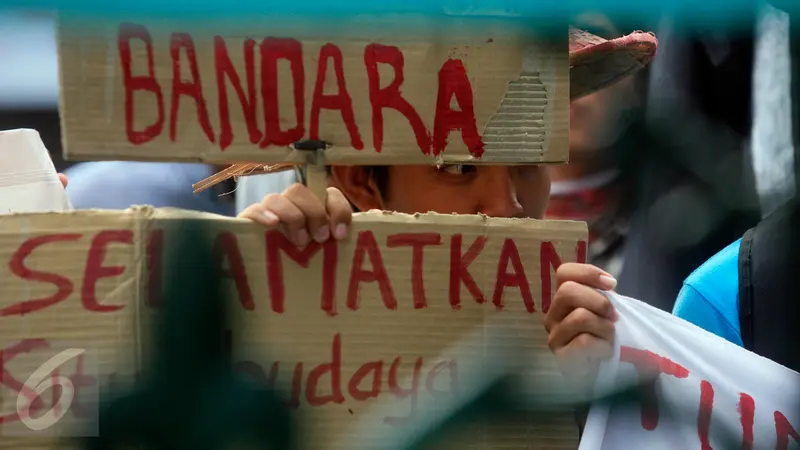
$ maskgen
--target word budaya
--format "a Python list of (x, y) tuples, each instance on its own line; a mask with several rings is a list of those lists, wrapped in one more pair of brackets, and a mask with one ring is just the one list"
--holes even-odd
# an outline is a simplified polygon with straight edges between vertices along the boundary
[[(366, 230), (355, 233), (352, 253), (342, 251), (348, 244), (333, 239), (322, 245), (315, 242), (299, 249), (280, 231), (274, 229), (265, 231), (263, 249), (240, 248), (238, 235), (230, 231), (219, 231), (214, 239), (215, 255), (220, 274), (231, 281), (236, 290), (240, 305), (249, 312), (265, 306), (256, 305), (252, 277), (248, 277), (245, 254), (258, 253), (265, 268), (269, 310), (281, 314), (288, 308), (286, 294), (286, 271), (309, 268), (313, 260), (321, 261), (321, 271), (306, 275), (320, 277), (319, 305), (328, 315), (337, 315), (340, 301), (348, 311), (359, 311), (360, 305), (359, 288), (372, 284), (378, 287), (382, 303), (388, 311), (399, 307), (393, 277), (410, 279), (413, 309), (425, 309), (431, 300), (425, 292), (426, 249), (441, 248), (448, 254), (446, 271), (447, 301), (453, 310), (459, 310), (467, 302), (482, 304), (490, 301), (496, 309), (504, 309), (506, 292), (513, 290), (518, 292), (528, 313), (537, 312), (535, 297), (539, 294), (542, 312), (547, 312), (555, 289), (554, 271), (562, 262), (553, 242), (544, 241), (538, 245), (535, 269), (524, 265), (516, 240), (510, 237), (466, 237), (460, 233), (391, 233), (379, 241), (374, 231)], [(102, 303), (98, 298), (96, 285), (103, 280), (135, 275), (135, 268), (117, 265), (107, 265), (106, 256), (110, 250), (134, 246), (134, 231), (130, 229), (101, 230), (92, 234), (76, 233), (43, 234), (24, 240), (12, 254), (6, 264), (12, 277), (28, 282), (52, 284), (55, 288), (54, 294), (9, 304), (0, 308), (0, 317), (29, 314), (52, 307), (77, 294), (85, 310), (98, 313), (109, 313), (121, 310), (128, 305)], [(61, 245), (87, 241), (86, 260), (80, 279), (72, 279), (64, 274), (36, 269), (29, 261), (36, 259), (37, 252)], [(155, 229), (146, 236), (147, 275), (149, 292), (145, 300), (148, 307), (159, 305), (165, 234), (163, 230)], [(490, 244), (500, 249), (497, 257), (492, 256), (489, 280), (478, 283), (470, 267), (479, 258), (490, 258), (483, 253)], [(409, 263), (405, 268), (394, 266), (392, 276), (385, 266), (386, 254), (400, 252), (410, 253)], [(586, 241), (580, 240), (575, 247), (575, 261), (586, 262)], [(337, 281), (347, 282), (345, 298), (337, 300)], [(541, 292), (533, 292), (531, 288), (539, 280)], [(464, 287), (471, 299), (461, 298)], [(131, 258), (131, 265), (140, 262)]]
[[(458, 394), (458, 366), (455, 360), (443, 360), (427, 366), (422, 357), (405, 359), (398, 356), (389, 361), (379, 360), (364, 361), (353, 373), (342, 372), (343, 351), (341, 334), (336, 333), (331, 340), (330, 360), (317, 364), (305, 364), (301, 361), (290, 365), (277, 360), (264, 366), (255, 361), (245, 360), (234, 363), (233, 371), (275, 389), (284, 378), (291, 380), (288, 399), (290, 407), (321, 407), (329, 405), (352, 405), (373, 400), (388, 395), (397, 401), (407, 402), (408, 410), (403, 416), (386, 416), (381, 420), (390, 425), (402, 425), (413, 416), (417, 409), (418, 398), (421, 392), (439, 399)], [(24, 380), (28, 374), (14, 374), (8, 367), (14, 359), (31, 353), (50, 350), (51, 346), (47, 340), (29, 338), (0, 349), (0, 388), (26, 396), (31, 414), (58, 406), (63, 390), (58, 385), (53, 389), (39, 393), (25, 387)], [(98, 389), (98, 383), (107, 384), (111, 389), (117, 386), (117, 374), (111, 374), (100, 379), (97, 374), (87, 373), (84, 367), (84, 356), (79, 354), (71, 365), (73, 370), (55, 369), (72, 383), (75, 395), (68, 412), (80, 418), (89, 418), (89, 409), (97, 406), (83, 403), (83, 389)], [(18, 412), (0, 415), (0, 425), (21, 420)], [(133, 378), (141, 381), (141, 373), (136, 373)]]
[[(222, 152), (237, 138), (231, 125), (230, 87), (241, 107), (250, 144), (263, 148), (274, 146), (285, 147), (303, 139), (320, 139), (320, 111), (326, 110), (338, 111), (353, 149), (362, 150), (366, 147), (360, 131), (365, 127), (371, 127), (372, 147), (377, 153), (382, 151), (384, 131), (384, 111), (391, 109), (403, 116), (422, 154), (438, 155), (447, 148), (449, 132), (458, 130), (471, 155), (479, 159), (484, 154), (484, 145), (476, 123), (473, 91), (468, 73), (461, 59), (451, 57), (438, 68), (437, 80), (430, 80), (435, 87), (436, 103), (431, 131), (415, 107), (403, 94), (405, 71), (403, 50), (396, 46), (373, 43), (364, 46), (361, 67), (344, 67), (345, 62), (354, 65), (354, 58), (344, 58), (341, 48), (333, 43), (325, 43), (319, 49), (306, 47), (301, 41), (288, 37), (267, 37), (260, 41), (249, 38), (233, 41), (215, 35), (213, 39), (213, 79), (202, 79), (200, 67), (211, 61), (198, 61), (199, 52), (192, 35), (182, 32), (172, 33), (169, 38), (169, 58), (172, 68), (169, 74), (157, 73), (152, 35), (143, 25), (121, 24), (117, 41), (124, 91), (125, 126), (128, 142), (142, 145), (162, 135), (166, 125), (171, 142), (178, 139), (177, 127), (183, 117), (193, 117), (208, 142), (218, 144)], [(356, 123), (351, 93), (353, 89), (367, 89), (371, 111), (370, 123)], [(293, 111), (280, 111), (279, 92), (291, 92)], [(212, 124), (208, 101), (211, 91), (216, 94), (218, 124)], [(279, 62), (288, 63), (291, 84), (279, 84)], [(365, 85), (346, 79), (355, 70), (363, 71), (367, 81)], [(181, 98), (193, 99), (196, 111), (180, 111)], [(304, 52), (315, 51), (316, 67), (307, 67), (304, 62)], [(147, 110), (136, 97), (148, 94), (155, 106)], [(134, 58), (133, 46), (145, 48), (145, 58)], [(312, 94), (307, 98), (306, 77), (314, 81)], [(293, 128), (282, 127), (281, 118), (293, 118)], [(135, 123), (137, 117), (153, 118), (151, 122), (142, 125)], [(391, 78), (381, 75), (380, 65), (391, 69)], [(324, 93), (326, 84), (336, 85), (336, 93)], [(330, 66), (336, 83), (326, 83)], [(243, 69), (237, 70), (234, 60), (243, 60)], [(184, 71), (190, 73), (189, 80), (181, 78)], [(213, 91), (203, 86), (214, 86)], [(260, 77), (255, 76), (259, 67)]]
[[(239, 361), (235, 367), (238, 372), (249, 375), (257, 381), (273, 387), (285, 378), (291, 378), (289, 405), (294, 408), (300, 407), (303, 402), (312, 407), (319, 407), (334, 404), (349, 404), (353, 402), (364, 402), (388, 394), (395, 400), (408, 402), (408, 413), (403, 416), (389, 416), (382, 418), (385, 423), (393, 425), (402, 425), (416, 412), (418, 399), (421, 391), (438, 398), (455, 395), (458, 391), (458, 368), (456, 360), (443, 360), (423, 370), (424, 358), (411, 358), (407, 361), (399, 356), (390, 361), (379, 360), (365, 361), (352, 373), (342, 373), (342, 336), (338, 332), (332, 339), (330, 360), (321, 364), (310, 365), (299, 362), (290, 365), (277, 361), (270, 363), (268, 371), (255, 361)], [(348, 355), (347, 360), (352, 362), (353, 357)]]

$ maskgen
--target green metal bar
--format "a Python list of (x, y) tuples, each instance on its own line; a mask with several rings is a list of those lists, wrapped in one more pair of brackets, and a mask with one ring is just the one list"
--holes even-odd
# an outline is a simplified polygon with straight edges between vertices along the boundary
[(225, 299), (220, 288), (220, 280), (213, 266), (211, 230), (200, 221), (183, 221), (169, 232), (178, 241), (168, 250), (163, 302), (155, 332), (155, 354), (152, 364), (145, 372), (143, 381), (132, 389), (120, 393), (101, 407), (99, 419), (99, 437), (86, 440), (83, 447), (88, 450), (105, 450), (126, 445), (139, 445), (158, 450), (218, 450), (229, 447), (232, 442), (246, 442), (255, 444), (255, 448), (287, 449), (292, 447), (294, 431), (291, 415), (285, 401), (276, 393), (262, 386), (251, 385), (236, 377), (221, 342), (227, 326), (227, 307), (235, 303)]

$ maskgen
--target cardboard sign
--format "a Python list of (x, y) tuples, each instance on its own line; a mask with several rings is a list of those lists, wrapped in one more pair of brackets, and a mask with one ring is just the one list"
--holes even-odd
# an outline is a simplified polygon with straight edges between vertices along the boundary
[(501, 164), (565, 162), (568, 158), (569, 104), (568, 28), (564, 25), (563, 41), (546, 40), (531, 33), (530, 26), (508, 18), (474, 18), (450, 16), (427, 18), (390, 16), (316, 18), (270, 17), (233, 25), (183, 22), (156, 22), (114, 23), (108, 26), (64, 20), (60, 27), (61, 112), (65, 154), (70, 159), (116, 159), (227, 162), (302, 163), (306, 157), (292, 146), (299, 141), (320, 140), (327, 142), (326, 163), (368, 165), (438, 163)]
[[(244, 375), (282, 388), (304, 429), (301, 448), (342, 449), (364, 437), (351, 426), (357, 421), (374, 421), (374, 427), (407, 427), (433, 401), (459, 395), (464, 380), (474, 375), (465, 352), (449, 350), (468, 334), (493, 334), (489, 321), (499, 317), (504, 338), (497, 342), (479, 339), (471, 349), (490, 354), (512, 345), (523, 349), (517, 359), (522, 365), (536, 360), (536, 366), (526, 368), (557, 384), (559, 380), (541, 322), (555, 290), (555, 268), (563, 261), (586, 261), (586, 225), (582, 223), (427, 214), (417, 216), (383, 213), (357, 213), (348, 240), (298, 249), (277, 229), (266, 229), (250, 222), (200, 213), (146, 207), (122, 212), (102, 211), (7, 216), (0, 232), (0, 337), (3, 343), (3, 366), (14, 379), (24, 380), (31, 369), (22, 358), (36, 350), (29, 343), (71, 340), (97, 352), (99, 374), (82, 374), (99, 383), (131, 379), (133, 374), (146, 368), (150, 346), (145, 332), (160, 303), (159, 291), (162, 255), (178, 224), (190, 220), (206, 220), (215, 230), (216, 257), (231, 290), (236, 370)], [(555, 414), (549, 420), (519, 424), (492, 423), (461, 430), (439, 448), (462, 448), (479, 442), (479, 448), (539, 449), (576, 448), (577, 428), (570, 413)], [(1, 431), (17, 418), (14, 407), (19, 387), (5, 382), (0, 388)], [(22, 441), (3, 437), (0, 448), (20, 448)], [(82, 369), (75, 362), (61, 370), (67, 377)], [(378, 443), (367, 448), (385, 448), (393, 443)]]
[(640, 401), (632, 404), (596, 404), (592, 406), (582, 438), (580, 450), (608, 450), (622, 448), (645, 448), (657, 450), (686, 449), (767, 449), (786, 450), (800, 447), (800, 374), (765, 358), (761, 357), (681, 319), (638, 301), (608, 293), (620, 317), (616, 324), (614, 356), (603, 363), (597, 385), (599, 395), (641, 383)]

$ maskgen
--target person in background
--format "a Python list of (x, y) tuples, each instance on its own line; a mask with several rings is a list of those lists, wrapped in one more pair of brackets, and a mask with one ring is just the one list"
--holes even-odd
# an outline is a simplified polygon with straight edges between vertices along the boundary
[(233, 195), (226, 195), (234, 190), (232, 182), (224, 183), (194, 195), (191, 188), (192, 184), (213, 174), (220, 168), (205, 164), (114, 161), (78, 163), (66, 170), (66, 175), (69, 179), (67, 193), (75, 209), (125, 209), (134, 205), (150, 205), (156, 207), (170, 207), (207, 212), (233, 217), (236, 213)]
[[(797, 295), (792, 284), (798, 272), (797, 252), (800, 211), (798, 174), (794, 174), (795, 192), (783, 205), (771, 211), (755, 226), (701, 264), (686, 278), (674, 304), (673, 314), (709, 332), (794, 370), (800, 370), (800, 358), (793, 338), (797, 337)], [(565, 355), (576, 355), (573, 376), (588, 377), (602, 358), (613, 337), (613, 324), (608, 319), (608, 299), (578, 295), (576, 286), (576, 296), (555, 298), (546, 316), (552, 352), (565, 360)], [(789, 48), (789, 19), (785, 13), (765, 5), (756, 38), (762, 57), (763, 64), (752, 64), (756, 75), (783, 78), (784, 82), (775, 82), (764, 88), (778, 91), (778, 95), (769, 92), (754, 96), (754, 102), (761, 106), (757, 110), (766, 117), (751, 124), (755, 132), (760, 126), (766, 126), (766, 133), (774, 138), (784, 132), (789, 135), (786, 140), (797, 155), (800, 144), (796, 131), (792, 142), (792, 129), (776, 129), (774, 123), (783, 120), (770, 115), (779, 114), (781, 109), (777, 103), (792, 95), (790, 80), (789, 67), (778, 62), (790, 57)], [(751, 154), (770, 150), (754, 141)], [(797, 131), (798, 107), (794, 105), (794, 126)], [(580, 321), (569, 320), (570, 317), (581, 317)], [(745, 180), (736, 180), (739, 185)], [(773, 144), (781, 139), (773, 139)]]
[[(618, 292), (668, 312), (672, 311), (678, 294), (688, 276), (709, 258), (740, 237), (760, 219), (759, 203), (748, 148), (755, 139), (755, 86), (771, 83), (756, 83), (752, 75), (755, 66), (774, 73), (775, 66), (754, 61), (754, 35), (747, 20), (732, 28), (718, 29), (711, 33), (703, 27), (685, 26), (682, 8), (678, 8), (658, 22), (659, 55), (642, 79), (645, 89), (645, 112), (614, 147), (620, 158), (624, 181), (631, 186), (629, 194), (634, 197), (623, 251), (624, 265), (618, 279)], [(763, 44), (766, 48), (775, 48), (777, 41), (768, 37)]]
[(739, 346), (743, 346), (740, 332), (738, 308), (738, 262), (740, 250), (741, 238), (726, 247), (703, 264), (686, 279), (684, 286), (678, 296), (673, 310), (673, 314), (697, 325)]
[[(645, 71), (640, 71), (596, 92), (570, 101), (570, 164), (549, 166), (551, 181), (550, 198), (545, 217), (551, 219), (586, 221), (589, 227), (588, 261), (616, 277), (620, 275), (623, 265), (623, 251), (628, 230), (628, 223), (634, 203), (631, 198), (632, 187), (620, 168), (620, 156), (615, 145), (632, 124), (632, 116), (640, 115), (644, 97), (643, 85), (640, 81)], [(576, 23), (605, 38), (621, 34), (606, 17), (598, 14), (584, 14), (576, 19)]]
[(800, 118), (800, 105), (795, 104), (800, 97), (800, 83), (796, 78), (800, 52), (792, 39), (793, 27), (789, 13), (765, 4), (760, 12), (756, 27), (754, 77), (754, 115), (750, 156), (756, 176), (762, 220), (738, 239), (716, 254), (687, 277), (673, 309), (673, 314), (735, 344), (796, 371), (800, 371), (800, 354), (797, 350), (798, 333), (796, 323), (799, 317), (795, 279), (800, 272), (800, 231)]

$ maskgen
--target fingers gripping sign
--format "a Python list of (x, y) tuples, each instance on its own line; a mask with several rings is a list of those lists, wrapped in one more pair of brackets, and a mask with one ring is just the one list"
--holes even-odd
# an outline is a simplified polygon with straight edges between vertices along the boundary
[(249, 219), (268, 227), (282, 226), (293, 243), (298, 246), (305, 246), (313, 239), (318, 242), (323, 243), (332, 237), (337, 240), (344, 239), (347, 235), (352, 219), (352, 211), (348, 202), (342, 193), (337, 188), (329, 187), (326, 191), (326, 199), (324, 204), (313, 194), (309, 188), (301, 184), (294, 184), (288, 188), (281, 194), (268, 194), (261, 203), (254, 204), (245, 209), (238, 217)]
[(611, 355), (614, 336), (614, 323), (617, 319), (617, 314), (610, 301), (601, 291), (613, 290), (617, 282), (607, 273), (592, 265), (572, 263), (565, 263), (559, 267), (556, 274), (558, 285), (551, 307), (545, 318), (545, 327), (548, 333), (548, 345), (557, 358), (560, 368), (564, 375), (584, 388), (591, 386), (600, 361)]
[(352, 208), (342, 192), (335, 188), (328, 187), (328, 174), (324, 164), (325, 159), (324, 154), (327, 144), (321, 141), (305, 141), (294, 144), (296, 149), (307, 152), (307, 159), (304, 184), (297, 183), (289, 187), (281, 194), (268, 194), (261, 203), (252, 205), (239, 214), (239, 218), (246, 218), (270, 227), (281, 225), (293, 243), (299, 247), (306, 247), (312, 240), (322, 244), (332, 238), (339, 240), (346, 238), (352, 219)]

